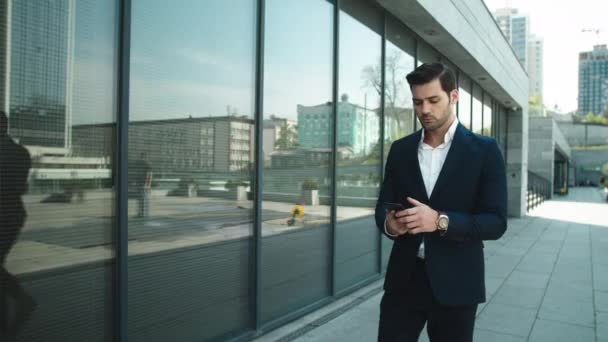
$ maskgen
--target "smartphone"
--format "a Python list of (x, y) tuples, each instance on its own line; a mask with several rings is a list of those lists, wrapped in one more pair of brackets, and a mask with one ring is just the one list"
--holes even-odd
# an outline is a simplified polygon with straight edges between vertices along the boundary
[(402, 210), (406, 209), (404, 205), (400, 203), (386, 202), (383, 203), (383, 204), (387, 211), (394, 210)]

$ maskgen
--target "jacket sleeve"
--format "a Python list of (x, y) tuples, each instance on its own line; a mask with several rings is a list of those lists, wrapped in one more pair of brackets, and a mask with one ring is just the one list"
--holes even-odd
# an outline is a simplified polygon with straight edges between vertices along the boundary
[(385, 229), (386, 209), (384, 205), (385, 202), (398, 202), (397, 195), (395, 191), (396, 163), (395, 159), (394, 144), (392, 144), (388, 154), (383, 182), (380, 191), (375, 210), (375, 219), (377, 227), (383, 235), (392, 240), (398, 239), (401, 237), (393, 237), (387, 234), (386, 233)]
[(507, 193), (505, 164), (501, 153), (495, 140), (492, 140), (492, 143), (487, 146), (481, 171), (474, 214), (468, 213), (452, 211), (446, 211), (450, 221), (447, 232), (443, 236), (444, 238), (458, 240), (495, 240), (501, 237), (507, 229)]

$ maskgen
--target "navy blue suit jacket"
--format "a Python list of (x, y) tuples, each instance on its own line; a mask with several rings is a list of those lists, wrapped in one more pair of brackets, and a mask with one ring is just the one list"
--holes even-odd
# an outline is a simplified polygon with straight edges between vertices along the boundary
[[(384, 225), (386, 215), (385, 202), (397, 202), (407, 205), (406, 196), (411, 197), (439, 211), (446, 212), (450, 219), (448, 231), (442, 237), (438, 232), (424, 233), (426, 267), (432, 289), (439, 303), (446, 305), (471, 305), (485, 301), (483, 240), (496, 240), (504, 234), (507, 226), (507, 198), (505, 164), (495, 139), (474, 134), (459, 123), (446, 159), (430, 198), (426, 192), (418, 161), (418, 148), (421, 138), (421, 130), (394, 142), (388, 155), (384, 179), (375, 211), (376, 226), (385, 234)], [(422, 240), (422, 235), (406, 235), (395, 238), (388, 265), (384, 286), (385, 291), (405, 292), (414, 266), (418, 249)]]

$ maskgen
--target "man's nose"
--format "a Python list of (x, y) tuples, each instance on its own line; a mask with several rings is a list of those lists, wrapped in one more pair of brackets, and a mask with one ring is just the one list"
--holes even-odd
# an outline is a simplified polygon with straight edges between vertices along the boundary
[(426, 114), (430, 113), (430, 107), (431, 107), (429, 103), (425, 101), (424, 103), (423, 101), (421, 108), (421, 112), (422, 114)]

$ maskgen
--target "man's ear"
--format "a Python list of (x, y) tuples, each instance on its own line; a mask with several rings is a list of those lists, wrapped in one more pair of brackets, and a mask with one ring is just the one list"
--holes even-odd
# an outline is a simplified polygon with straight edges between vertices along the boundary
[(458, 100), (459, 96), (458, 91), (459, 90), (455, 89), (451, 91), (449, 95), (449, 103), (451, 104), (455, 104)]

